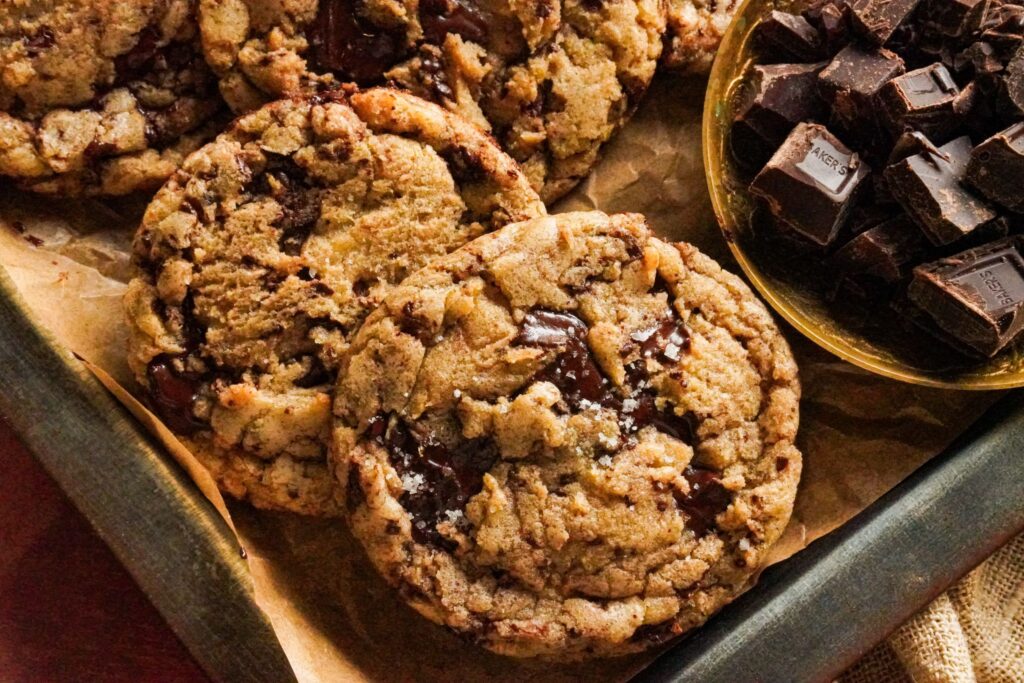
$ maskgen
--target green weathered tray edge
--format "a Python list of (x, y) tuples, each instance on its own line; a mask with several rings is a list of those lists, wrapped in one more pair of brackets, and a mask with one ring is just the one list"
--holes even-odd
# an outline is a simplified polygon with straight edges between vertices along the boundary
[(294, 675), (267, 618), (254, 601), (248, 570), (230, 530), (179, 467), (155, 443), (76, 358), (36, 322), (5, 269), (0, 266), (0, 409), (31, 451), (105, 541), (206, 672), (216, 681), (293, 681)]

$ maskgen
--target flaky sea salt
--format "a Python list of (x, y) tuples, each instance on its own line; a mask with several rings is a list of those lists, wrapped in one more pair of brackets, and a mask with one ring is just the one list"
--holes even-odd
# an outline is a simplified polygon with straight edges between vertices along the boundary
[(425, 480), (422, 474), (405, 472), (401, 475), (402, 489), (409, 493), (418, 493), (425, 484)]

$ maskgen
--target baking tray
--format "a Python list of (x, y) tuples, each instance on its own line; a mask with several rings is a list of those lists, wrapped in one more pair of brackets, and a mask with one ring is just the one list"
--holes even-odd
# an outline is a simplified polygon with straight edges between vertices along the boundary
[[(960, 439), (851, 522), (763, 574), (758, 585), (691, 636), (669, 649), (637, 678), (644, 681), (762, 682), (829, 681), (908, 617), (1024, 527), (1024, 392), (1009, 393)], [(226, 525), (178, 467), (74, 357), (36, 324), (5, 270), (0, 267), (0, 408), (30, 449), (105, 540), (207, 673), (216, 681), (291, 681), (294, 677), (267, 620), (254, 601), (245, 563)]]

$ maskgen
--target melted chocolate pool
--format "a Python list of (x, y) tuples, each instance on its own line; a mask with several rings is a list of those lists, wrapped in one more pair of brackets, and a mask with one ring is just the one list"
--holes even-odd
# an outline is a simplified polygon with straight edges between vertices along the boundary
[(497, 449), (491, 441), (483, 439), (463, 441), (452, 449), (429, 435), (422, 435), (399, 418), (389, 419), (381, 414), (372, 420), (368, 432), (388, 450), (390, 462), (402, 479), (406, 490), (399, 501), (413, 519), (412, 536), (418, 542), (452, 550), (455, 546), (437, 531), (437, 524), (448, 519), (462, 528), (466, 523), (462, 513), (468, 500), (482, 489), (482, 477), (494, 464), (498, 457)]
[(155, 359), (148, 367), (149, 397), (151, 405), (157, 414), (173, 432), (189, 435), (207, 426), (193, 414), (193, 409), (201, 384), (198, 378), (188, 374), (178, 373), (173, 367), (173, 359), (168, 356), (162, 356)]
[[(557, 350), (551, 361), (532, 378), (531, 382), (546, 381), (558, 387), (568, 408), (576, 412), (594, 405), (617, 412), (621, 434), (630, 437), (647, 425), (684, 442), (692, 444), (694, 436), (693, 414), (677, 416), (670, 406), (658, 409), (655, 393), (647, 386), (649, 377), (645, 360), (659, 356), (673, 363), (690, 349), (689, 333), (674, 313), (646, 329), (634, 333), (624, 355), (639, 349), (640, 358), (627, 368), (627, 387), (616, 388), (595, 362), (587, 345), (588, 325), (574, 314), (536, 309), (527, 314), (512, 345)], [(482, 477), (498, 459), (497, 448), (489, 438), (463, 441), (453, 448), (395, 416), (379, 415), (371, 420), (367, 434), (388, 450), (390, 462), (404, 482), (405, 492), (399, 501), (412, 517), (414, 541), (453, 550), (455, 545), (436, 530), (439, 523), (448, 519), (461, 528), (467, 523), (462, 513), (468, 500), (482, 489)], [(726, 509), (732, 497), (712, 470), (688, 466), (684, 474), (690, 484), (690, 493), (676, 495), (677, 506), (688, 515), (687, 527), (702, 536), (714, 527), (715, 517)]]

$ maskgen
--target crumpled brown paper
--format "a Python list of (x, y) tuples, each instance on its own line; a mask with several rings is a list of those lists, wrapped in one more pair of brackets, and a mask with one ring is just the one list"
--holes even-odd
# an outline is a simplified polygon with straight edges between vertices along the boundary
[[(623, 680), (642, 668), (656, 653), (571, 665), (512, 660), (493, 655), (460, 640), (411, 612), (378, 578), (341, 522), (257, 510), (229, 501), (230, 515), (249, 560), (256, 599), (269, 617), (300, 681), (353, 680)], [(773, 561), (782, 560), (848, 520), (944, 447), (990, 406), (998, 394), (944, 391), (901, 384), (871, 375), (831, 356), (786, 329), (801, 369), (804, 391), (800, 445), (805, 457), (804, 476), (791, 523), (773, 552)], [(35, 198), (0, 189), (0, 259), (39, 320), (83, 358), (105, 371), (113, 387), (135, 388), (123, 358), (126, 333), (119, 302), (129, 275), (128, 251), (132, 230), (143, 208), (140, 202), (74, 202)], [(644, 213), (659, 236), (688, 240), (737, 271), (717, 230), (703, 177), (700, 136), (704, 81), (662, 75), (634, 119), (609, 147), (604, 160), (581, 186), (554, 210), (587, 208)], [(205, 491), (210, 487), (192, 460), (138, 403), (130, 406), (164, 442)], [(216, 491), (207, 494), (217, 505)]]

